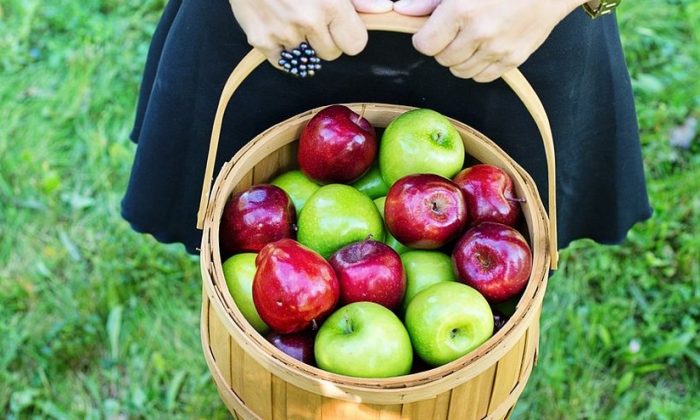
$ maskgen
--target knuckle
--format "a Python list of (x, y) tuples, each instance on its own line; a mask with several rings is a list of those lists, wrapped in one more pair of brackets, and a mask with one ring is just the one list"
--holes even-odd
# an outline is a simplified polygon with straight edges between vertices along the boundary
[(360, 53), (365, 47), (367, 43), (367, 34), (365, 33), (362, 35), (350, 36), (346, 42), (345, 46), (345, 50), (344, 52), (350, 55), (356, 55)]
[(336, 48), (332, 48), (334, 49), (330, 49), (321, 51), (317, 51), (317, 55), (322, 59), (328, 61), (332, 61), (338, 58), (339, 58), (342, 53), (343, 52)]
[(464, 1), (460, 1), (454, 3), (456, 16), (464, 22), (466, 21), (470, 21), (474, 14), (474, 8), (472, 2)]
[(418, 36), (414, 36), (412, 40), (413, 45), (416, 50), (424, 54), (427, 54), (431, 47), (429, 37)]
[(508, 49), (493, 43), (488, 43), (481, 47), (486, 58), (491, 61), (499, 61), (504, 58), (508, 56)]
[(471, 26), (469, 30), (470, 30), (472, 38), (477, 42), (482, 43), (486, 43), (493, 38), (494, 33), (494, 29), (490, 25), (482, 23), (478, 23)]
[(467, 79), (468, 75), (464, 70), (459, 68), (460, 67), (450, 67), (449, 69), (452, 75), (453, 75), (458, 78)]
[(258, 48), (265, 49), (269, 49), (272, 47), (273, 43), (271, 34), (264, 32), (255, 32), (253, 33), (247, 34), (247, 42), (252, 46)]
[(445, 67), (449, 66), (450, 62), (450, 60), (447, 54), (442, 54), (442, 53), (435, 56), (436, 61), (441, 65)]
[(487, 83), (492, 81), (496, 79), (497, 77), (498, 76), (490, 72), (488, 73), (484, 73), (477, 75), (472, 79), (475, 81), (481, 83)]
[(294, 24), (299, 27), (307, 30), (315, 28), (318, 24), (320, 20), (318, 17), (310, 13), (306, 14), (301, 14), (297, 16), (294, 20)]

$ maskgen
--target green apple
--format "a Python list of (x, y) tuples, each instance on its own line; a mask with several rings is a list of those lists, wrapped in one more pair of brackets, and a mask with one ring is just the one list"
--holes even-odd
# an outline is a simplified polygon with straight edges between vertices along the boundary
[[(385, 227), (385, 240), (384, 242), (398, 253), (401, 254), (410, 250), (410, 248), (404, 245), (397, 240)], [(386, 197), (375, 198), (374, 203), (383, 218), (384, 218), (384, 208)]]
[(417, 109), (403, 113), (392, 121), (386, 129), (381, 138), (379, 154), (379, 167), (384, 180), (390, 187), (399, 179), (409, 174), (427, 173), (436, 174), (450, 179), (463, 168), (465, 153), (464, 145), (460, 135), (456, 129), (446, 117), (435, 111), (427, 109)]
[(268, 326), (260, 317), (254, 304), (252, 294), (252, 285), (256, 270), (255, 262), (257, 255), (256, 253), (241, 253), (233, 256), (227, 259), (222, 266), (226, 282), (230, 293), (239, 309), (248, 322), (252, 325), (254, 329), (262, 334), (269, 330)]
[(453, 269), (451, 257), (441, 252), (436, 251), (418, 250), (414, 250), (404, 253), (400, 256), (403, 264), (406, 275), (406, 287), (404, 296), (401, 307), (404, 312), (410, 302), (418, 293), (432, 285), (441, 282), (457, 281), (457, 277)]
[(491, 309), (485, 298), (477, 290), (458, 282), (440, 282), (421, 291), (411, 300), (406, 311), (405, 324), (409, 333), (413, 347), (419, 357), (431, 366), (439, 366), (453, 361), (470, 352), (489, 339), (493, 335), (494, 323)]
[(400, 376), (410, 373), (413, 360), (413, 353), (409, 336), (404, 326), (399, 319), (391, 310), (372, 302), (357, 302), (342, 307), (332, 314), (322, 325), (315, 338), (314, 351), (318, 367), (330, 372), (354, 377), (377, 378)]
[(384, 241), (384, 225), (381, 215), (370, 198), (364, 194), (347, 185), (339, 184), (330, 184), (320, 187), (307, 201), (297, 219), (298, 228), (297, 241), (317, 252), (327, 259), (332, 253), (348, 244), (365, 239), (371, 235), (376, 241)]
[(291, 170), (280, 175), (271, 181), (271, 184), (278, 186), (288, 194), (292, 200), (298, 215), (309, 197), (317, 190), (320, 188), (320, 185), (308, 177), (302, 172), (299, 170)]
[(367, 173), (358, 180), (353, 183), (352, 186), (361, 192), (368, 195), (372, 200), (387, 194), (389, 188), (382, 177), (381, 173), (379, 170), (378, 163), (376, 160)]

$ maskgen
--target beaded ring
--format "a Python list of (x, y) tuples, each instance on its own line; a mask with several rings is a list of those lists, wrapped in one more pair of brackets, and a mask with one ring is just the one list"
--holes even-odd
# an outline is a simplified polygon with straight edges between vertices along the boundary
[(302, 42), (299, 46), (289, 51), (284, 49), (280, 54), (280, 58), (278, 63), (284, 71), (293, 76), (298, 77), (305, 78), (314, 76), (317, 71), (321, 69), (321, 59), (317, 57), (314, 49), (306, 42)]

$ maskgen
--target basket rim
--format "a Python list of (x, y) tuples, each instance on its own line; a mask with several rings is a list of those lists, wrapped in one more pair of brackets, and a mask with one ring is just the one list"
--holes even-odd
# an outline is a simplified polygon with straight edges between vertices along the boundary
[[(522, 335), (541, 306), (547, 282), (551, 250), (551, 245), (548, 240), (548, 218), (534, 182), (527, 172), (490, 139), (470, 126), (450, 118), (451, 122), (460, 130), (465, 131), (487, 146), (510, 166), (514, 183), (528, 194), (526, 206), (531, 210), (530, 240), (533, 251), (533, 268), (531, 276), (513, 315), (503, 328), (475, 350), (450, 363), (421, 372), (390, 378), (357, 378), (332, 373), (302, 363), (285, 354), (270, 344), (247, 323), (228, 292), (223, 274), (221, 257), (218, 251), (218, 237), (219, 221), (223, 205), (228, 197), (227, 184), (237, 165), (257, 151), (265, 151), (265, 140), (287, 129), (292, 125), (303, 123), (326, 105), (293, 116), (265, 130), (245, 145), (222, 169), (217, 177), (208, 202), (202, 238), (201, 266), (204, 289), (227, 331), (241, 347), (260, 363), (275, 372), (289, 374), (291, 382), (298, 386), (330, 397), (356, 400), (352, 394), (384, 393), (402, 402), (407, 401), (408, 394), (419, 390), (439, 393), (446, 381), (466, 381), (480, 373), (507, 352)], [(355, 110), (380, 112), (389, 111), (402, 113), (416, 107), (390, 104), (361, 102), (343, 104)], [(481, 369), (476, 368), (479, 364), (483, 365)]]

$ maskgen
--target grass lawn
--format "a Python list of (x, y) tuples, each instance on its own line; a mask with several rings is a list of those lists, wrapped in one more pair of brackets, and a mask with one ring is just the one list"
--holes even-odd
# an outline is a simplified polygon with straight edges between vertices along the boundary
[[(157, 245), (151, 238), (133, 233), (119, 215), (119, 203), (127, 181), (134, 150), (128, 136), (149, 39), (163, 6), (163, 0), (94, 0), (74, 1), (3, 0), (0, 4), (0, 414), (8, 418), (227, 417), (202, 357), (198, 332), (201, 289), (198, 259), (186, 255), (181, 247)], [(633, 228), (625, 245), (606, 247), (582, 240), (563, 252), (560, 271), (551, 279), (542, 315), (540, 361), (516, 410), (515, 418), (648, 418), (683, 419), (700, 417), (700, 138), (692, 129), (687, 148), (671, 144), (671, 130), (700, 115), (700, 2), (696, 0), (625, 1), (618, 16), (635, 89), (650, 193), (655, 218)]]

